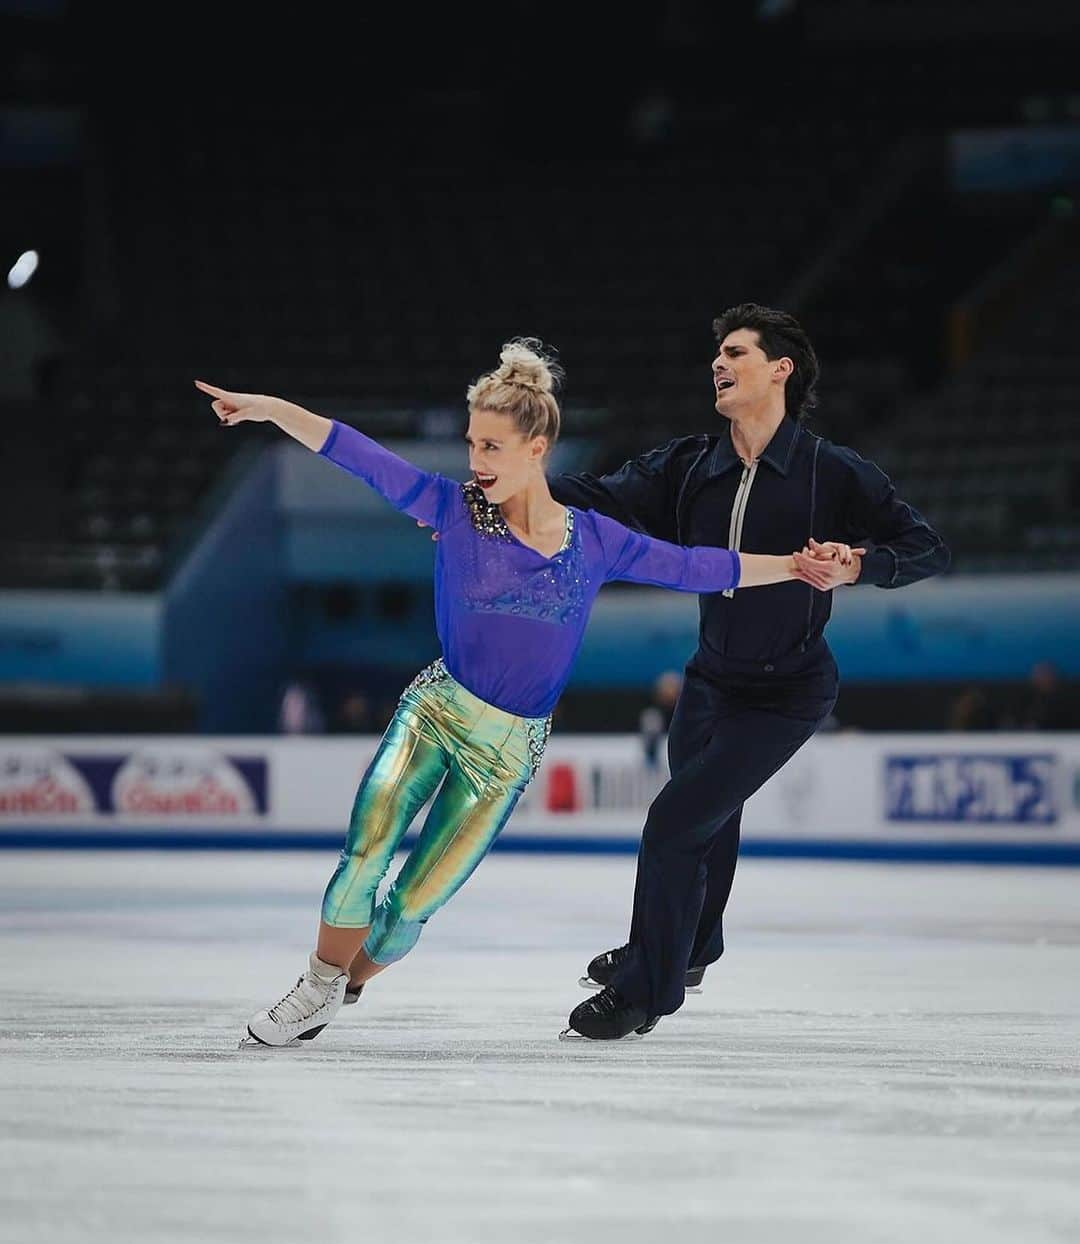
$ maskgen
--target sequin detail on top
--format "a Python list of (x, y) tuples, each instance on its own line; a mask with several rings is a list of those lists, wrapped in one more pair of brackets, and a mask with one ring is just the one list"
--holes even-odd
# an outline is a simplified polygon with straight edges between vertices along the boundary
[(584, 560), (579, 546), (572, 546), (515, 588), (488, 598), (478, 606), (488, 611), (527, 617), (562, 625), (572, 621), (583, 613), (585, 607)]
[(482, 535), (497, 539), (513, 542), (513, 537), (499, 508), (487, 501), (480, 486), (474, 483), (464, 483), (462, 487), (462, 492), (469, 514), (470, 519), (475, 530)]
[(447, 680), (451, 678), (442, 658), (440, 657), (419, 672), (407, 686), (402, 693), (403, 696), (420, 688)]
[(556, 556), (567, 550), (572, 542), (575, 528), (575, 518), (573, 509), (567, 506), (566, 533), (563, 542), (556, 554)]
[(552, 728), (552, 715), (545, 718), (535, 718), (525, 719), (526, 730), (532, 770), (529, 781), (531, 782), (538, 772)]
[[(499, 507), (492, 504), (484, 497), (480, 486), (474, 483), (462, 484), (462, 491), (473, 527), (482, 535), (513, 542), (514, 538)], [(557, 556), (566, 550), (572, 541), (575, 522), (573, 509), (567, 507), (566, 528), (563, 542), (554, 556)]]
[(471, 495), (479, 491), (478, 486), (465, 483), (462, 488), (473, 526), (481, 535), (492, 537), (493, 544), (482, 543), (465, 552), (466, 564), (462, 578), (465, 604), (476, 612), (526, 617), (559, 625), (574, 621), (585, 613), (587, 569), (573, 509), (567, 508), (566, 533), (562, 546), (551, 559), (543, 559), (534, 571), (522, 574), (521, 569), (502, 565), (503, 547), (509, 554), (525, 547), (511, 533), (500, 511), (481, 496)]

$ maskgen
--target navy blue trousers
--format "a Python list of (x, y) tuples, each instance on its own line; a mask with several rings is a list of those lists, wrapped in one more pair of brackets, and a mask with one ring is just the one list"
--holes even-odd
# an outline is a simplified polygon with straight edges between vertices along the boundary
[(631, 952), (612, 980), (619, 992), (654, 1015), (673, 1014), (685, 1000), (684, 979), (688, 966), (707, 966), (723, 954), (723, 916), (735, 874), (743, 804), (812, 736), (836, 703), (837, 667), (831, 656), (801, 674), (771, 679), (763, 674), (727, 679), (721, 684), (707, 680), (689, 665), (668, 735), (670, 779), (650, 806), (639, 851), (630, 937)]

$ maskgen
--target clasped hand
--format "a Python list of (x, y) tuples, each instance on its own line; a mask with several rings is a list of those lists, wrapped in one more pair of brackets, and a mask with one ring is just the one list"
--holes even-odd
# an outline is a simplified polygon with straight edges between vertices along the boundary
[(821, 543), (812, 538), (802, 550), (793, 554), (796, 577), (822, 591), (828, 591), (838, 586), (854, 584), (858, 579), (861, 572), (861, 560), (867, 550), (863, 547), (853, 548), (846, 543), (829, 541)]

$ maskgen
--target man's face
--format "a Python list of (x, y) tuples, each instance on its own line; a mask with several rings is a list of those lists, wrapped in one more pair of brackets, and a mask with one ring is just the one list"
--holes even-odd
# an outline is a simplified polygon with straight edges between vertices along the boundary
[(755, 330), (741, 328), (732, 331), (722, 341), (712, 365), (715, 394), (715, 409), (730, 419), (741, 413), (751, 411), (767, 404), (774, 393), (778, 390), (782, 400), (784, 383), (794, 367), (790, 358), (768, 359), (761, 347)]

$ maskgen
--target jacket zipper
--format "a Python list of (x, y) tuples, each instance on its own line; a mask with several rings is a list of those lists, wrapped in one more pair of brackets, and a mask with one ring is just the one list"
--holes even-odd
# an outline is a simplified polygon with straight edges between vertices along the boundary
[[(739, 550), (743, 526), (744, 514), (759, 462), (755, 460), (749, 467), (744, 466), (732, 507), (729, 530), (729, 548), (735, 551)], [(729, 599), (734, 596), (734, 589), (727, 589), (722, 594)]]

